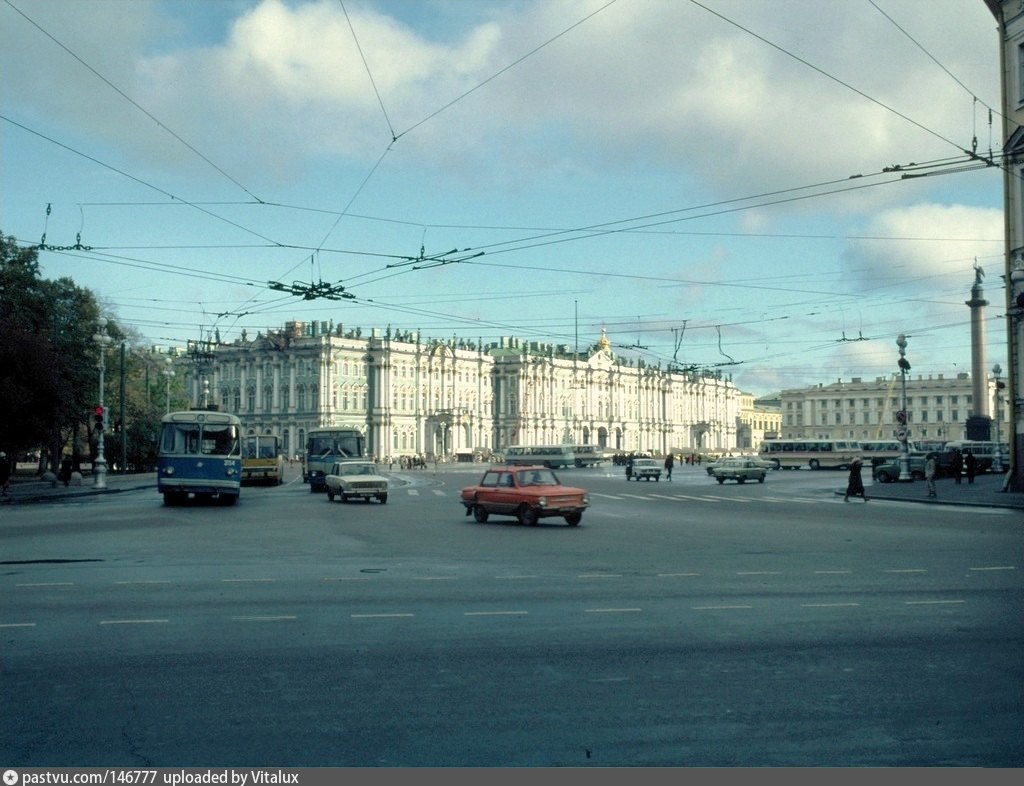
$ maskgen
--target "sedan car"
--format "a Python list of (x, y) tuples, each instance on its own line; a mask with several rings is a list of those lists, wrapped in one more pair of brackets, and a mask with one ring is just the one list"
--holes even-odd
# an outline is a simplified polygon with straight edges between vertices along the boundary
[[(901, 459), (897, 457), (881, 460), (873, 466), (872, 471), (873, 478), (876, 482), (885, 483), (894, 482), (899, 480), (901, 468)], [(927, 454), (911, 453), (909, 457), (909, 470), (913, 480), (923, 480), (925, 476), (925, 466), (927, 459)]]
[(646, 481), (652, 480), (659, 481), (663, 468), (661, 463), (654, 459), (648, 458), (637, 458), (633, 460), (631, 476), (627, 476), (627, 480), (634, 479), (638, 481), (642, 479)]
[(746, 458), (731, 458), (718, 463), (713, 470), (712, 475), (719, 484), (723, 484), (727, 480), (733, 480), (741, 484), (749, 480), (755, 480), (760, 483), (764, 483), (766, 475), (768, 471), (755, 460)]
[(385, 505), (388, 498), (389, 482), (387, 478), (379, 474), (375, 463), (367, 461), (347, 461), (335, 463), (325, 480), (328, 502), (333, 501), (337, 495), (344, 504), (351, 499), (377, 500)]
[(466, 508), (466, 515), (472, 514), (477, 522), (485, 523), (491, 514), (516, 517), (523, 525), (536, 526), (540, 518), (561, 517), (571, 526), (579, 525), (584, 510), (589, 506), (589, 497), (584, 489), (562, 485), (553, 471), (541, 466), (493, 466), (486, 471), (477, 485), (465, 487), (461, 490), (460, 501)]

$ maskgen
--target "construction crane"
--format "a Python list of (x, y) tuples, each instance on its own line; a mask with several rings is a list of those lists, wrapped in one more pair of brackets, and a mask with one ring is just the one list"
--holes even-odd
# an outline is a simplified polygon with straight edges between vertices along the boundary
[(880, 415), (875, 437), (876, 440), (881, 439), (883, 427), (884, 427), (889, 404), (892, 398), (893, 391), (896, 383), (899, 377), (894, 374), (885, 397)]

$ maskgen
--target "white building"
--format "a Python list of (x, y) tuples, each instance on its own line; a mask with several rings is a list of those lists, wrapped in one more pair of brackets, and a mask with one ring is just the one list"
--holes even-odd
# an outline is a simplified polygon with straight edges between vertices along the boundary
[(282, 331), (241, 338), (232, 343), (200, 342), (190, 349), (186, 384), (195, 404), (214, 404), (241, 417), (248, 433), (277, 433), (287, 454), (300, 454), (308, 429), (321, 425), (353, 426), (365, 431), (369, 451), (376, 456), (446, 456), (469, 450), (499, 451), (511, 444), (587, 443), (629, 453), (735, 449), (740, 418), (740, 392), (721, 372), (688, 373), (674, 372), (615, 356), (606, 337), (578, 355), (567, 347), (505, 338), (488, 346), (463, 339), (425, 339), (412, 332), (346, 330), (329, 322), (309, 323), (289, 322)]
[[(786, 390), (781, 392), (781, 438), (870, 440), (896, 438), (901, 427), (895, 416), (902, 408), (902, 382), (898, 373), (889, 377), (880, 377), (867, 381), (859, 378), (803, 389)], [(906, 404), (909, 439), (959, 440), (965, 438), (965, 423), (975, 412), (970, 374), (959, 373), (950, 377), (940, 374), (935, 377), (906, 376)], [(1007, 434), (1008, 410), (1003, 409), (998, 420), (1004, 441)], [(986, 383), (990, 401), (994, 399), (995, 380), (989, 379)]]

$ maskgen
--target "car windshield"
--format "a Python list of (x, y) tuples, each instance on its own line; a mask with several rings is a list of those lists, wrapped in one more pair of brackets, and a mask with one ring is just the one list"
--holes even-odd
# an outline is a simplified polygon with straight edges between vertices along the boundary
[(536, 486), (559, 485), (558, 481), (553, 472), (549, 470), (530, 470), (517, 473), (520, 486)]
[(372, 475), (376, 474), (376, 469), (374, 465), (370, 464), (342, 464), (341, 467), (340, 474), (345, 476), (356, 475)]

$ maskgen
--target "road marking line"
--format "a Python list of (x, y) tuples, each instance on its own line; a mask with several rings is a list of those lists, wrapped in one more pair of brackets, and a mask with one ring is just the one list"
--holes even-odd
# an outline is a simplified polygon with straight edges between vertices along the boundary
[(693, 577), (700, 576), (700, 573), (665, 573), (661, 574), (656, 574), (660, 577)]
[(743, 609), (752, 609), (752, 606), (746, 605), (722, 605), (720, 606), (695, 606), (690, 608), (693, 610), (720, 610)]
[(445, 491), (440, 489), (435, 489), (431, 491), (433, 492), (432, 493), (438, 496), (446, 496), (448, 492)]
[(413, 577), (413, 580), (434, 581), (452, 580), (456, 580), (458, 576), (438, 576), (434, 577), (430, 576), (420, 576), (416, 577)]
[(933, 605), (956, 604), (963, 604), (967, 601), (961, 600), (934, 600), (930, 601), (906, 601), (904, 605)]
[(895, 573), (899, 574), (906, 573), (925, 573), (928, 571), (925, 569), (887, 569), (882, 572), (889, 573)]
[(493, 577), (498, 580), (513, 580), (534, 579), (538, 577), (535, 575), (501, 575)]
[(334, 581), (338, 582), (349, 581), (369, 581), (368, 577), (325, 577), (322, 581)]
[(594, 497), (598, 497), (616, 500), (622, 499), (622, 497), (617, 495), (604, 494), (600, 493), (591, 493), (590, 496)]
[(992, 566), (990, 567), (974, 567), (968, 569), (971, 571), (1012, 571), (1016, 570), (1016, 566)]
[(12, 628), (31, 627), (35, 627), (36, 623), (0, 623), (0, 628)]
[(33, 588), (40, 587), (74, 586), (73, 582), (50, 582), (48, 583), (22, 583), (14, 585), (17, 587)]
[(781, 575), (781, 572), (777, 571), (737, 571), (736, 575), (748, 576), (749, 575)]
[(850, 570), (819, 570), (813, 572), (816, 574), (826, 575), (839, 574), (849, 574), (853, 572)]
[(807, 608), (821, 608), (844, 607), (857, 607), (861, 604), (854, 602), (849, 602), (847, 603), (819, 603), (815, 604), (811, 603), (805, 604), (801, 604), (802, 607)]
[(643, 610), (640, 608), (598, 608), (594, 609), (586, 609), (584, 613), (637, 613)]
[(234, 621), (250, 621), (254, 622), (269, 621), (277, 621), (294, 620), (298, 617), (294, 615), (278, 615), (276, 616), (234, 616), (230, 618)]
[(222, 579), (222, 583), (272, 583), (276, 581), (275, 579), (267, 578), (243, 578), (241, 579)]
[(406, 493), (410, 496), (417, 496), (419, 495), (419, 491), (415, 489), (408, 489)]
[(158, 624), (167, 623), (168, 619), (127, 619), (123, 620), (102, 620), (98, 623), (102, 625), (142, 624)]
[(622, 496), (625, 497), (645, 501), (649, 498), (646, 496), (627, 493), (623, 493)]
[(476, 612), (465, 612), (463, 616), (506, 616), (527, 615), (528, 611), (480, 611)]
[(416, 616), (412, 613), (372, 613), (360, 614), (356, 613), (350, 615), (351, 618), (356, 619), (390, 618), (410, 618)]
[(171, 581), (159, 580), (123, 580), (119, 581), (115, 581), (115, 584), (120, 585), (164, 585), (171, 584)]
[(607, 578), (621, 578), (623, 574), (580, 574), (575, 577), (578, 579)]

